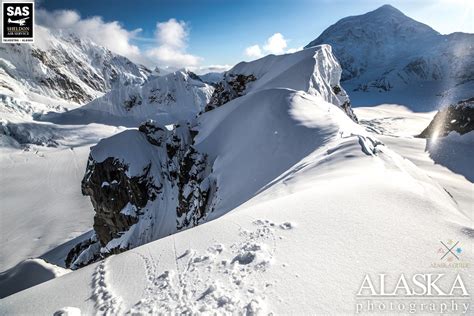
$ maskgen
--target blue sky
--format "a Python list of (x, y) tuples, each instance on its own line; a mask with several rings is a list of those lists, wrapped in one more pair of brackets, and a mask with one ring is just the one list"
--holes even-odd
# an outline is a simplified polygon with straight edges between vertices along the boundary
[[(78, 1), (62, 0), (46, 0), (39, 3), (39, 7), (51, 12), (55, 10), (72, 10), (80, 14), (80, 19), (86, 20), (95, 16), (101, 16), (103, 23), (118, 21), (121, 28), (132, 33), (127, 39), (132, 46), (137, 46), (141, 53), (151, 49), (158, 44), (156, 39), (157, 23), (175, 19), (176, 25), (184, 29), (183, 40), (179, 49), (182, 54), (196, 57), (197, 59), (182, 59), (197, 65), (232, 65), (242, 60), (247, 60), (257, 57), (258, 53), (252, 55), (246, 54), (246, 48), (258, 44), (262, 55), (271, 51), (262, 50), (269, 38), (276, 33), (282, 34), (279, 40), (287, 44), (285, 50), (302, 47), (315, 38), (326, 28), (345, 16), (362, 14), (375, 9), (383, 4), (390, 3), (409, 16), (429, 25), (441, 33), (450, 33), (455, 31), (474, 32), (473, 0), (416, 0), (412, 1), (402, 0), (389, 2), (373, 0), (358, 1), (326, 0), (267, 0), (253, 1), (247, 0), (231, 1), (203, 0), (199, 1), (185, 0), (148, 1), (144, 0), (82, 0)], [(172, 25), (163, 25), (163, 32), (167, 31)]]

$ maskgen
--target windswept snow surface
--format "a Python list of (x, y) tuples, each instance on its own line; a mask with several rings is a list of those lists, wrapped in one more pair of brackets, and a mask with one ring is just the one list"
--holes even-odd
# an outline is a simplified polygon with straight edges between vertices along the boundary
[(228, 101), (246, 94), (267, 89), (282, 88), (297, 90), (323, 98), (324, 100), (344, 109), (349, 116), (354, 119), (347, 93), (340, 85), (342, 69), (332, 52), (331, 45), (320, 45), (293, 53), (275, 56), (269, 55), (251, 62), (241, 62), (225, 73), (223, 79), (216, 87), (207, 109), (219, 106)]
[[(214, 151), (215, 167), (221, 185), (220, 209), (231, 209), (250, 197), (248, 193), (263, 185), (258, 194), (226, 215), (213, 221), (131, 250), (5, 298), (0, 302), (0, 314), (51, 314), (67, 306), (78, 308), (85, 314), (166, 313), (242, 313), (253, 314), (354, 313), (359, 302), (355, 296), (366, 274), (387, 273), (390, 284), (394, 284), (402, 272), (409, 278), (415, 273), (446, 273), (446, 280), (439, 283), (451, 282), (452, 271), (431, 266), (439, 261), (439, 240), (459, 240), (463, 248), (462, 260), (472, 262), (474, 255), (468, 250), (472, 242), (472, 219), (462, 211), (450, 195), (422, 169), (383, 145), (353, 122), (341, 110), (318, 97), (286, 89), (274, 89), (257, 92), (238, 99), (202, 116), (202, 130), (196, 145)], [(471, 281), (472, 269), (457, 269), (471, 294), (474, 289)]]
[(410, 161), (427, 173), (432, 179), (440, 184), (447, 193), (451, 195), (458, 205), (459, 209), (471, 219), (470, 224), (473, 227), (474, 203), (473, 166), (472, 162), (474, 141), (472, 132), (461, 136), (455, 132), (450, 133), (447, 137), (440, 137), (436, 139), (430, 139), (416, 138), (430, 123), (436, 112), (420, 113), (414, 112), (400, 105), (387, 104), (374, 107), (363, 107), (354, 109), (362, 125), (369, 131), (373, 133), (390, 148)]

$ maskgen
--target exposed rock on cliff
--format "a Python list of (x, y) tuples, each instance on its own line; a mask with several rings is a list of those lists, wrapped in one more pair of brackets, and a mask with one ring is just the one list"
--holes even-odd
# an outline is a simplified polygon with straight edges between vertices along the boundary
[(462, 135), (471, 131), (474, 130), (474, 98), (469, 98), (471, 99), (464, 100), (440, 110), (435, 116), (428, 126), (418, 137), (429, 138), (448, 135), (452, 130)]
[[(149, 121), (140, 126), (139, 130), (130, 130), (102, 141), (92, 149), (82, 184), (83, 194), (90, 196), (95, 211), (94, 224), (95, 237), (73, 248), (68, 257), (69, 267), (77, 268), (112, 253), (117, 253), (186, 228), (199, 224), (212, 209), (212, 198), (217, 188), (214, 179), (210, 176), (212, 165), (207, 156), (197, 151), (192, 144), (195, 133), (186, 122), (168, 128), (153, 121)], [(115, 144), (126, 144), (128, 148), (118, 147), (116, 152), (110, 151), (111, 142)], [(104, 157), (104, 149), (110, 156)]]

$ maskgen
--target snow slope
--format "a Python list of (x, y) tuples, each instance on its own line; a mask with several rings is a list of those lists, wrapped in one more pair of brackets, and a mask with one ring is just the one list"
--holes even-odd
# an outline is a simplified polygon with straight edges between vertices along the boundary
[[(234, 148), (228, 145), (229, 154), (220, 153), (215, 162), (222, 178), (233, 176), (235, 180), (252, 184), (251, 171), (263, 169), (255, 178), (272, 172), (269, 161), (259, 158), (269, 154), (276, 155), (274, 161), (286, 161), (285, 170), (257, 195), (228, 214), (210, 222), (115, 256), (3, 299), (0, 303), (1, 314), (50, 314), (65, 307), (79, 308), (84, 314), (165, 313), (204, 313), (208, 312), (261, 314), (354, 313), (358, 302), (355, 296), (365, 275), (387, 272), (390, 284), (394, 284), (400, 273), (410, 276), (415, 273), (447, 273), (441, 284), (452, 281), (452, 273), (440, 268), (431, 268), (432, 264), (439, 261), (438, 249), (439, 241), (449, 238), (461, 241), (463, 249), (468, 249), (472, 239), (472, 220), (464, 215), (450, 196), (423, 171), (381, 144), (369, 151), (362, 140), (368, 136), (336, 107), (306, 93), (280, 89), (271, 94), (283, 96), (282, 102), (272, 106), (239, 106), (225, 105), (205, 116), (215, 115), (233, 128), (243, 129), (242, 117), (252, 129)], [(240, 156), (250, 167), (236, 170), (244, 172), (237, 176), (235, 170), (222, 170), (219, 166), (232, 159), (234, 154)], [(469, 269), (458, 269), (469, 291), (473, 291)], [(226, 197), (232, 202), (222, 201), (222, 206), (232, 204), (241, 193), (234, 189), (234, 198), (229, 190)], [(224, 125), (215, 124), (206, 128), (208, 134), (222, 129)], [(471, 252), (465, 251), (461, 257), (469, 263), (474, 259)], [(203, 137), (198, 142), (207, 147)], [(251, 109), (253, 115), (244, 115)]]
[(114, 125), (136, 126), (148, 119), (152, 119), (164, 124), (171, 124), (183, 120), (190, 120), (203, 110), (215, 88), (203, 82), (194, 74), (186, 70), (181, 70), (161, 76), (151, 76), (144, 85), (118, 85), (108, 93), (77, 109), (64, 113), (51, 113), (41, 116), (41, 120), (50, 121), (61, 124), (85, 124), (93, 122)]
[[(51, 124), (43, 123), (37, 125), (33, 131), (38, 132), (50, 131), (54, 136), (58, 147), (51, 148), (35, 145), (22, 145), (16, 144), (19, 148), (11, 146), (0, 148), (0, 195), (1, 199), (0, 210), (0, 272), (7, 270), (23, 260), (40, 256), (62, 244), (81, 235), (90, 230), (93, 212), (88, 199), (82, 195), (80, 185), (89, 152), (89, 147), (101, 138), (110, 136), (123, 130), (119, 128), (98, 125), (80, 126), (55, 126)], [(65, 264), (49, 256), (48, 261), (60, 264)], [(31, 126), (24, 127), (31, 132)], [(61, 136), (58, 140), (57, 134)]]
[(390, 103), (402, 104), (418, 111), (426, 111), (435, 109), (444, 104), (449, 104), (471, 97), (474, 86), (474, 56), (473, 52), (474, 34), (460, 33), (442, 35), (431, 28), (406, 16), (391, 5), (385, 5), (377, 9), (362, 15), (346, 17), (328, 28), (316, 39), (307, 45), (307, 47), (323, 44), (330, 44), (343, 69), (342, 79), (343, 85), (350, 93), (354, 105)]
[(367, 130), (376, 134), (379, 139), (396, 152), (413, 163), (427, 173), (430, 177), (441, 185), (454, 199), (463, 213), (470, 217), (472, 222), (474, 199), (473, 195), (474, 189), (471, 157), (473, 156), (472, 149), (474, 144), (471, 133), (461, 136), (456, 133), (452, 133), (447, 137), (440, 137), (436, 139), (425, 139), (416, 137), (429, 125), (436, 112), (422, 113), (417, 113), (398, 105), (382, 105), (374, 107), (362, 107), (355, 109), (361, 123)]

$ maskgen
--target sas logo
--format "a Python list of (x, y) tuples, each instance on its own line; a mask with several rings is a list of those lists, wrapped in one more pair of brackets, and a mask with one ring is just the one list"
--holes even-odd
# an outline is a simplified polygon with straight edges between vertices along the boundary
[(2, 2), (2, 23), (3, 27), (2, 38), (2, 43), (18, 43), (33, 42), (34, 14), (34, 2)]

